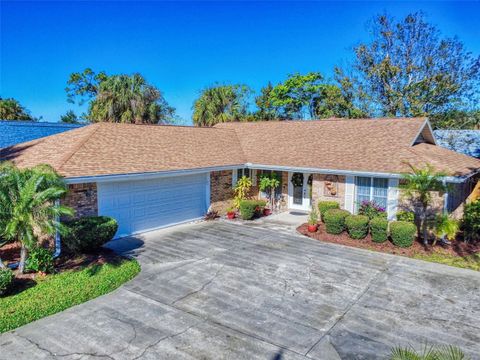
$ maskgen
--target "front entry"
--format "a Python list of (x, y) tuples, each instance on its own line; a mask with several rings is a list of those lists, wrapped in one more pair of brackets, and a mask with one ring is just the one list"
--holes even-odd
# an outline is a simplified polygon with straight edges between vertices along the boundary
[(311, 182), (310, 180), (312, 175), (307, 173), (289, 172), (288, 194), (289, 202), (289, 208), (297, 210), (308, 211), (310, 210), (311, 202), (310, 190)]

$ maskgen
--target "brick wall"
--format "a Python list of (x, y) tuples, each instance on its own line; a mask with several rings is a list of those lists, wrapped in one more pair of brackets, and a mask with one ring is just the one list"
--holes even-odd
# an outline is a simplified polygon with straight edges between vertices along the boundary
[(337, 201), (340, 205), (341, 208), (344, 208), (345, 196), (345, 176), (339, 175), (313, 174), (312, 185), (312, 205), (317, 208), (318, 201)]
[(62, 205), (68, 206), (74, 209), (75, 213), (74, 217), (77, 218), (84, 216), (93, 216), (98, 215), (97, 190), (96, 183), (85, 183), (83, 184), (73, 184), (69, 185), (69, 189), (67, 194), (61, 201)]
[(227, 208), (231, 206), (233, 197), (232, 182), (232, 170), (225, 170), (223, 171), (212, 171), (210, 174), (210, 198), (211, 208), (221, 214), (225, 213)]

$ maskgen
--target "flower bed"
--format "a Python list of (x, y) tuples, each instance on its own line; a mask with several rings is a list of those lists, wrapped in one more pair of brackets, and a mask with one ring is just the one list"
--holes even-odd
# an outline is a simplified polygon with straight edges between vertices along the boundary
[(425, 246), (416, 240), (409, 248), (401, 248), (393, 244), (390, 240), (380, 243), (374, 242), (369, 233), (364, 239), (351, 239), (347, 232), (336, 235), (326, 233), (325, 227), (325, 223), (319, 223), (318, 231), (313, 233), (308, 231), (308, 224), (305, 223), (298, 227), (297, 231), (306, 236), (322, 241), (387, 253), (420, 259), (480, 271), (480, 243), (472, 244), (466, 243), (459, 241), (454, 241), (451, 246), (442, 246), (440, 245), (424, 247)]

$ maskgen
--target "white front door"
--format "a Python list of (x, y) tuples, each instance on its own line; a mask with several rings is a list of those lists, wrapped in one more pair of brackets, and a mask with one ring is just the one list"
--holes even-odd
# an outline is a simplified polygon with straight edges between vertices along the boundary
[(288, 177), (288, 190), (289, 208), (296, 210), (309, 211), (311, 206), (310, 193), (308, 182), (309, 177), (312, 174), (305, 173), (293, 172), (289, 172)]

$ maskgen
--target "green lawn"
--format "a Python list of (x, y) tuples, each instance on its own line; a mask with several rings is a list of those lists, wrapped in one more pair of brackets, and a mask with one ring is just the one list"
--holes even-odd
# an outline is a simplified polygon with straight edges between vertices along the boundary
[(138, 274), (140, 270), (140, 266), (136, 260), (128, 260), (124, 259), (117, 264), (94, 265), (77, 271), (70, 271), (47, 276), (35, 285), (17, 294), (11, 295), (0, 299), (0, 333), (10, 330), (44, 317), (61, 311), (112, 291)]
[(470, 255), (463, 257), (437, 252), (432, 254), (424, 255), (426, 254), (415, 254), (413, 257), (417, 259), (444, 264), (457, 267), (480, 271), (480, 253)]

